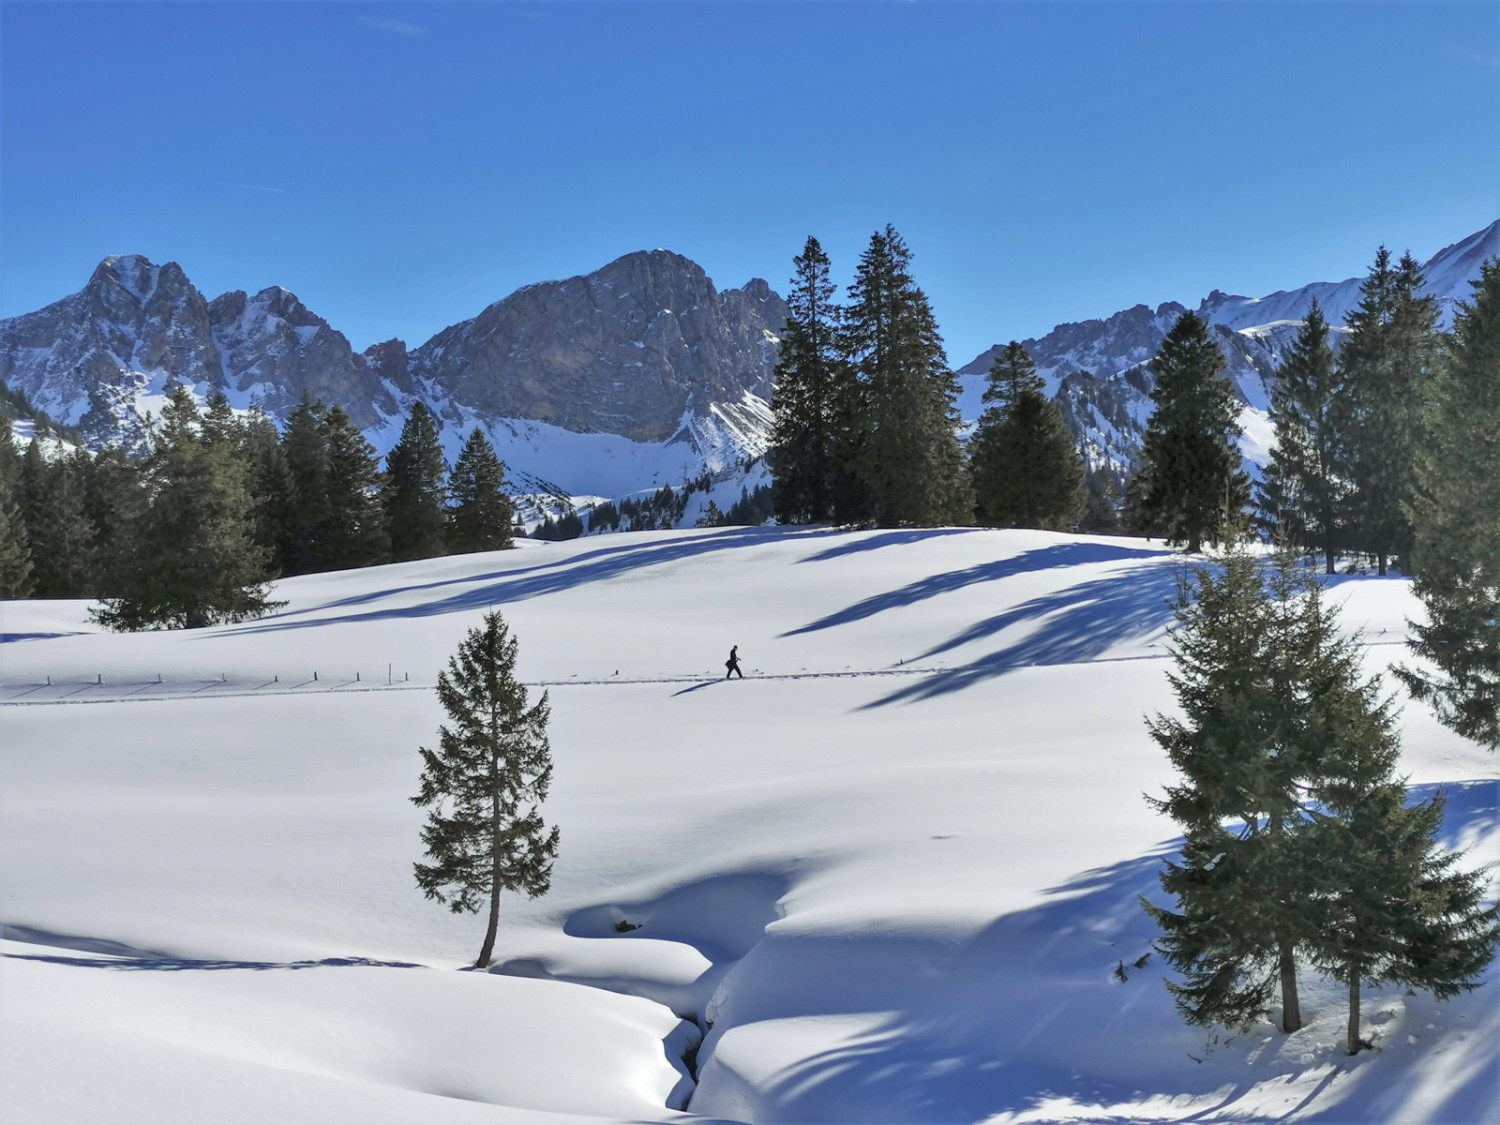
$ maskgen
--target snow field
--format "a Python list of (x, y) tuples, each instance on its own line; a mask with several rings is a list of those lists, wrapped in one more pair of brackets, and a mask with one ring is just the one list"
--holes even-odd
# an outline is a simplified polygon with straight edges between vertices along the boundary
[[(954, 531), (835, 533), (726, 529), (613, 537), (284, 581), (285, 611), (257, 622), (193, 632), (114, 636), (93, 632), (79, 603), (0, 603), (0, 658), (0, 972), (0, 1090), (32, 1120), (491, 1120), (671, 1120), (690, 1092), (692, 1113), (753, 1122), (1158, 1120), (1467, 1121), (1494, 1119), (1500, 1016), (1493, 985), (1442, 1005), (1390, 989), (1369, 991), (1364, 1015), (1381, 1048), (1351, 1060), (1342, 1053), (1343, 995), (1305, 976), (1308, 1029), (1288, 1038), (1267, 1025), (1239, 1037), (1184, 1027), (1162, 983), (1139, 895), (1159, 895), (1155, 876), (1177, 833), (1142, 800), (1171, 776), (1141, 717), (1171, 705), (1163, 643), (1178, 560), (1156, 543), (1018, 532)], [(537, 901), (503, 897), (495, 973), (456, 972), (477, 953), (483, 920), (451, 914), (416, 891), (418, 744), (431, 744), (442, 715), (427, 684), (487, 607), (502, 608), (520, 643), (521, 676), (550, 685), (555, 783), (544, 813), (563, 833), (552, 892)], [(1420, 794), (1441, 783), (1450, 797), (1446, 842), (1476, 848), (1471, 863), (1500, 858), (1495, 760), (1407, 707), (1405, 767)], [(1415, 603), (1400, 580), (1339, 579), (1348, 625), (1365, 627), (1372, 671), (1394, 661)], [(266, 693), (272, 673), (316, 669), (320, 682)], [(720, 683), (729, 645), (738, 644), (750, 680)], [(386, 663), (413, 672), (410, 690), (384, 689)], [(703, 1027), (696, 1090), (681, 1059)]]

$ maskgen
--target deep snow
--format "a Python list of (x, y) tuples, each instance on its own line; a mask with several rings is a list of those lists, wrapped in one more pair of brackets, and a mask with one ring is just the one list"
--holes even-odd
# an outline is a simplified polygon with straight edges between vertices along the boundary
[[(1500, 1015), (1493, 969), (1480, 991), (1443, 1004), (1392, 989), (1369, 991), (1363, 1016), (1380, 1049), (1346, 1057), (1341, 992), (1304, 976), (1309, 1027), (1288, 1038), (1266, 1025), (1240, 1035), (1189, 1030), (1175, 1017), (1158, 960), (1137, 894), (1159, 896), (1155, 876), (1177, 833), (1141, 799), (1170, 775), (1141, 718), (1171, 706), (1162, 643), (1179, 556), (1150, 541), (971, 530), (829, 532), (728, 529), (617, 536), (283, 581), (286, 610), (260, 621), (194, 632), (112, 636), (91, 628), (82, 602), (0, 602), (0, 1104), (14, 1121), (669, 1121), (690, 1092), (692, 1113), (746, 1121), (1496, 1121)], [(477, 953), (483, 920), (451, 915), (415, 890), (417, 751), (443, 719), (430, 685), (464, 633), (491, 605), (502, 609), (520, 641), (520, 675), (551, 692), (555, 783), (545, 815), (563, 831), (553, 891), (537, 901), (505, 897), (495, 972), (458, 972)], [(1450, 800), (1445, 842), (1475, 848), (1469, 863), (1500, 860), (1496, 760), (1406, 706), (1404, 767), (1419, 795), (1441, 785)], [(1397, 661), (1415, 602), (1401, 579), (1338, 578), (1347, 625), (1364, 627), (1371, 672)], [(749, 680), (721, 682), (729, 645), (738, 643)], [(696, 1093), (683, 1062), (704, 1026)]]

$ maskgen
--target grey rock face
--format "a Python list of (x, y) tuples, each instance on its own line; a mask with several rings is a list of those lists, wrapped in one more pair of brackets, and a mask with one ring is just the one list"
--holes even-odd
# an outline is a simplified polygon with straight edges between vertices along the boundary
[(705, 414), (714, 403), (737, 404), (747, 392), (768, 398), (776, 358), (775, 339), (786, 319), (786, 306), (763, 280), (721, 294), (698, 265), (679, 255), (660, 250), (627, 255), (587, 276), (527, 286), (468, 320), (445, 330), (409, 355), (409, 371), (461, 404), (488, 416), (540, 420), (577, 432), (611, 432), (645, 443), (672, 438), (685, 413)]
[(207, 303), (173, 261), (157, 267), (143, 257), (129, 256), (104, 258), (82, 291), (33, 313), (0, 322), (0, 377), (61, 419), (75, 420), (85, 410), (90, 392), (118, 384), (126, 371), (149, 371), (184, 381), (223, 386), (223, 370), (213, 337)]

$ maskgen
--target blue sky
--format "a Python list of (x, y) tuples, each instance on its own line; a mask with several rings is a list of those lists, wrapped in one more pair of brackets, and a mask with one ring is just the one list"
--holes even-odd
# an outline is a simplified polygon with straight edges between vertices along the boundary
[(1424, 257), (1500, 217), (1500, 6), (1492, 1), (1396, 3), (779, 2), (325, 3), (5, 3), (0, 19), (0, 317), (30, 311), (79, 289), (102, 256), (129, 253), (179, 262), (205, 295), (282, 284), (362, 348), (395, 335), (414, 345), (529, 282), (587, 272), (630, 250), (667, 247), (700, 262), (721, 289), (760, 275), (782, 290), (807, 234), (820, 238), (844, 284), (872, 231), (892, 222), (905, 237), (957, 367), (991, 344), (1142, 302), (1196, 302), (1213, 287), (1251, 295), (1361, 273), (1380, 243)]

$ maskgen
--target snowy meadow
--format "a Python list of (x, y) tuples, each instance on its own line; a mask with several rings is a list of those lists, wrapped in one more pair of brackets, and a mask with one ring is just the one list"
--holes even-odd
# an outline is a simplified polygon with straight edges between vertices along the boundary
[[(1304, 972), (1304, 1030), (1202, 1031), (1175, 1013), (1140, 895), (1162, 902), (1156, 874), (1178, 844), (1175, 826), (1146, 803), (1173, 775), (1142, 720), (1172, 707), (1166, 644), (1181, 556), (1152, 541), (993, 530), (830, 531), (727, 528), (602, 537), (290, 579), (276, 585), (287, 606), (256, 622), (176, 633), (108, 635), (89, 625), (83, 601), (0, 602), (0, 1116), (11, 1122), (619, 1122), (1500, 1121), (1500, 981), (1443, 1004), (1393, 987), (1367, 991), (1362, 1014), (1375, 1051), (1344, 1053), (1345, 991)], [(563, 833), (550, 894), (504, 897), (493, 971), (471, 972), (484, 920), (448, 912), (417, 891), (419, 755), (444, 719), (432, 685), (464, 634), (494, 607), (520, 642), (519, 675), (550, 698), (554, 784), (543, 814)], [(1467, 865), (1500, 861), (1497, 760), (1406, 705), (1403, 768), (1415, 797), (1446, 793), (1445, 847), (1471, 849)], [(1408, 619), (1421, 611), (1405, 579), (1334, 579), (1345, 626), (1363, 630), (1371, 675), (1402, 659)], [(722, 681), (731, 644), (749, 678)]]

